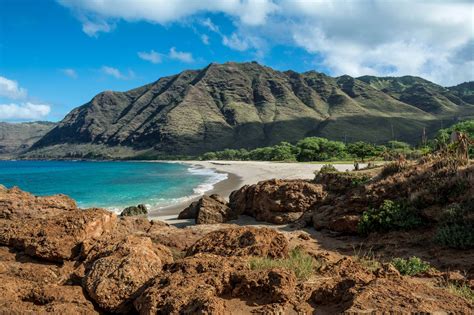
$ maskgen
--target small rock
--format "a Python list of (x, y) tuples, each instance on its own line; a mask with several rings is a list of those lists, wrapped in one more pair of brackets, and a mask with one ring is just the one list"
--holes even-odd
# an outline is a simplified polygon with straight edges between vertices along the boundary
[(132, 216), (147, 215), (148, 211), (145, 205), (144, 204), (140, 204), (136, 206), (131, 206), (126, 208), (122, 211), (120, 215), (123, 216)]

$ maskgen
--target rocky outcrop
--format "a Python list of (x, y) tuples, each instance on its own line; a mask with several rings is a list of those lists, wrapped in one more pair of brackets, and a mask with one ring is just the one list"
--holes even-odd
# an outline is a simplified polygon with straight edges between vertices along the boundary
[(284, 303), (294, 298), (296, 286), (296, 279), (294, 273), (283, 269), (273, 269), (257, 272), (249, 270), (246, 262), (234, 257), (225, 257), (208, 254), (197, 254), (167, 266), (162, 274), (160, 274), (134, 303), (137, 310), (142, 314), (161, 314), (206, 313), (215, 314), (232, 313), (226, 306), (225, 299), (250, 299), (260, 304)]
[[(389, 264), (370, 265), (361, 257), (350, 258), (338, 252), (348, 248), (342, 239), (332, 240), (320, 233), (309, 235), (300, 231), (280, 232), (269, 228), (241, 227), (231, 224), (197, 225), (180, 229), (159, 221), (149, 221), (142, 217), (119, 217), (102, 209), (79, 210), (73, 204), (70, 209), (66, 203), (53, 203), (48, 199), (38, 198), (36, 204), (32, 196), (14, 190), (2, 195), (3, 205), (13, 205), (23, 202), (15, 199), (24, 197), (31, 203), (32, 211), (14, 211), (14, 205), (9, 213), (14, 214), (0, 218), (0, 240), (5, 246), (0, 246), (0, 313), (69, 314), (126, 313), (157, 314), (208, 313), (224, 314), (279, 313), (285, 314), (322, 312), (327, 313), (390, 311), (400, 312), (469, 313), (472, 307), (469, 301), (437, 286), (446, 279), (460, 283), (472, 283), (472, 272), (465, 275), (459, 272), (455, 278), (436, 271), (430, 272), (429, 277), (439, 277), (439, 281), (431, 278), (415, 279), (401, 275)], [(469, 270), (472, 260), (468, 251), (449, 253), (458, 256), (456, 270)], [(302, 269), (309, 273), (307, 278), (300, 277)], [(397, 242), (398, 247), (408, 242)], [(453, 266), (445, 263), (442, 268)]]
[(130, 302), (137, 296), (138, 291), (147, 281), (151, 279), (160, 272), (164, 264), (172, 262), (172, 254), (168, 248), (160, 244), (154, 245), (148, 237), (128, 236), (118, 242), (108, 245), (104, 245), (95, 248), (95, 251), (88, 251), (87, 260), (93, 261), (87, 269), (83, 280), (84, 288), (92, 299), (104, 310), (115, 312), (125, 312), (129, 311), (131, 306)]
[(113, 228), (116, 223), (116, 216), (108, 211), (101, 209), (88, 209), (86, 210), (65, 211), (59, 214), (45, 218), (33, 218), (26, 220), (1, 220), (0, 231), (0, 244), (14, 247), (36, 257), (51, 261), (61, 261), (73, 259), (79, 255), (82, 243), (89, 238), (100, 237), (103, 233), (107, 233)]
[(263, 181), (251, 186), (247, 185), (232, 193), (229, 198), (229, 204), (232, 209), (240, 214), (245, 214), (254, 217), (258, 220), (278, 224), (284, 224), (293, 222), (318, 201), (322, 200), (326, 195), (321, 186), (302, 180), (275, 180)]
[[(395, 173), (385, 176), (380, 175), (381, 169), (374, 170), (377, 175), (368, 180), (363, 180), (367, 175), (358, 175), (362, 180), (352, 175), (327, 174), (317, 177), (317, 181), (330, 191), (328, 197), (314, 204), (302, 219), (319, 230), (326, 229), (351, 234), (356, 234), (359, 221), (362, 213), (370, 208), (378, 209), (386, 199), (402, 204), (409, 204), (413, 206), (422, 220), (431, 224), (440, 220), (444, 213), (443, 208), (456, 207), (462, 204), (468, 205), (474, 203), (474, 166), (464, 166), (455, 171), (449, 169), (444, 157), (429, 157), (419, 162), (406, 165)], [(468, 216), (468, 211), (464, 214), (466, 220), (472, 222), (473, 218)], [(342, 177), (346, 179), (341, 179), (342, 186), (337, 185), (337, 179)], [(355, 181), (356, 185), (349, 183)]]
[(192, 203), (179, 214), (178, 219), (195, 219), (196, 224), (208, 224), (223, 223), (232, 220), (237, 219), (238, 216), (236, 212), (228, 206), (227, 201), (219, 195), (214, 194), (209, 196), (205, 195), (197, 201)]
[(237, 228), (227, 228), (209, 233), (192, 245), (187, 252), (187, 256), (191, 256), (197, 253), (210, 253), (225, 256), (260, 256), (274, 258), (279, 258), (288, 256), (288, 242), (284, 236), (272, 229), (266, 228), (241, 227)]
[(59, 214), (65, 211), (77, 209), (76, 201), (64, 195), (59, 195), (43, 197), (33, 195), (23, 191), (16, 187), (8, 189), (0, 184), (0, 219), (31, 218), (44, 218), (53, 215)]
[(138, 216), (143, 215), (141, 216), (146, 216), (148, 213), (147, 207), (143, 204), (140, 204), (136, 206), (131, 206), (126, 208), (121, 212), (120, 216)]

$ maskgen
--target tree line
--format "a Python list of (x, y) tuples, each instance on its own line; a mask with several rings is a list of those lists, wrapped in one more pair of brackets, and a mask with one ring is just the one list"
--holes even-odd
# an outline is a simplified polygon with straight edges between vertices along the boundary
[[(200, 160), (231, 160), (284, 161), (296, 161), (300, 162), (319, 161), (354, 160), (390, 159), (401, 154), (410, 159), (415, 159), (434, 150), (440, 146), (449, 143), (451, 132), (456, 131), (462, 132), (474, 139), (474, 120), (468, 120), (456, 124), (448, 128), (439, 130), (436, 137), (419, 146), (413, 146), (407, 143), (399, 141), (390, 141), (383, 145), (377, 145), (363, 141), (359, 141), (347, 144), (340, 141), (335, 141), (320, 137), (308, 137), (301, 140), (294, 144), (287, 142), (282, 142), (276, 145), (249, 150), (243, 149), (227, 149), (220, 151), (208, 152), (200, 156)], [(472, 157), (474, 152), (470, 152)]]

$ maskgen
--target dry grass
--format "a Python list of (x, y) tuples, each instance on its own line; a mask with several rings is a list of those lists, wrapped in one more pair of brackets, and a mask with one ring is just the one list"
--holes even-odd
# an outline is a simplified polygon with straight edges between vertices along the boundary
[(288, 258), (279, 259), (275, 259), (259, 257), (252, 258), (249, 263), (252, 270), (263, 270), (275, 268), (284, 268), (293, 271), (298, 279), (303, 281), (306, 280), (313, 274), (319, 263), (313, 257), (309, 255), (301, 249), (297, 247), (291, 250)]

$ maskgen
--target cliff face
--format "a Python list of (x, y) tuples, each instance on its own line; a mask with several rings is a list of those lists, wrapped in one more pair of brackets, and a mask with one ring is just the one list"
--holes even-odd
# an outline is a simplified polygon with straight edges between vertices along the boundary
[(469, 86), (447, 89), (417, 77), (386, 78), (368, 77), (354, 78), (347, 76), (333, 78), (317, 72), (296, 73), (292, 71), (282, 72), (254, 63), (232, 63), (212, 64), (201, 70), (183, 72), (177, 75), (162, 78), (155, 82), (126, 92), (107, 91), (99, 94), (88, 103), (71, 111), (58, 125), (33, 146), (34, 151), (48, 154), (48, 148), (55, 145), (55, 152), (71, 152), (84, 145), (81, 150), (90, 150), (90, 145), (104, 148), (123, 147), (154, 152), (156, 154), (198, 154), (208, 151), (229, 148), (251, 148), (273, 144), (283, 141), (296, 141), (304, 137), (316, 135), (341, 140), (361, 140), (380, 142), (395, 139), (416, 143), (424, 128), (430, 133), (439, 128), (442, 119), (445, 125), (461, 117), (474, 115), (474, 104), (468, 96)]
[(26, 151), (30, 146), (41, 138), (49, 131), (54, 128), (55, 124), (50, 122), (39, 122), (17, 123), (12, 123), (0, 122), (0, 157), (9, 157)]

